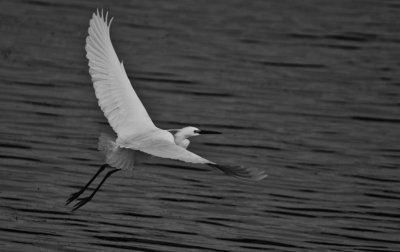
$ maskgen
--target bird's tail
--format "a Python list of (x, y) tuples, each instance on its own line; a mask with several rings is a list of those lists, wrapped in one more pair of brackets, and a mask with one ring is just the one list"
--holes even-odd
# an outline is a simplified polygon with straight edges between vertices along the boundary
[(250, 180), (261, 180), (268, 176), (265, 172), (266, 171), (256, 168), (250, 168), (239, 165), (219, 164), (208, 164), (209, 166), (214, 167), (220, 170), (226, 174), (227, 175), (232, 176), (238, 178)]
[(119, 147), (116, 142), (116, 137), (111, 135), (107, 133), (101, 133), (99, 137), (98, 145), (98, 149), (104, 154), (106, 159), (106, 163), (113, 167), (124, 170), (130, 170), (134, 168), (135, 162), (135, 154), (133, 150)]

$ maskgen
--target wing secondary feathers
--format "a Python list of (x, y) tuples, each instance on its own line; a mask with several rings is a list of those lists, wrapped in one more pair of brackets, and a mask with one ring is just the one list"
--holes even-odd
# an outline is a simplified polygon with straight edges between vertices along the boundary
[(157, 157), (173, 159), (191, 163), (202, 164), (206, 164), (223, 172), (227, 175), (248, 180), (261, 180), (268, 176), (267, 175), (264, 170), (252, 167), (251, 168), (238, 165), (222, 164), (218, 164), (203, 158), (175, 144), (173, 136), (170, 132), (163, 130), (156, 130), (156, 131), (127, 139), (124, 141), (118, 143), (120, 147), (138, 150)]
[[(190, 163), (205, 164), (219, 169), (228, 175), (240, 178), (255, 180), (261, 180), (267, 176), (264, 171), (256, 168), (248, 168), (236, 165), (225, 165), (217, 164), (201, 157), (175, 144), (172, 134), (155, 126), (132, 86), (125, 71), (124, 66), (119, 60), (113, 47), (110, 37), (110, 28), (112, 17), (108, 22), (108, 12), (105, 16), (97, 10), (97, 13), (93, 14), (88, 31), (89, 34), (86, 39), (86, 56), (89, 61), (89, 70), (99, 105), (109, 123), (118, 136), (115, 146), (141, 151), (154, 156), (178, 160)], [(119, 165), (120, 161), (127, 166), (134, 166), (125, 160), (128, 155), (115, 157), (122, 160), (114, 160), (112, 162)], [(122, 150), (121, 153), (127, 153)], [(103, 144), (107, 145), (107, 141)]]
[(128, 78), (123, 65), (119, 60), (112, 45), (110, 37), (110, 27), (112, 19), (108, 22), (108, 12), (105, 17), (97, 11), (92, 17), (88, 31), (89, 34), (86, 39), (86, 56), (89, 61), (89, 70), (99, 105), (108, 121), (111, 126), (117, 134), (119, 138), (129, 135), (134, 135), (149, 131), (156, 129), (156, 127), (149, 116), (147, 112), (133, 88)]
[(139, 148), (141, 150), (140, 151), (159, 157), (173, 159), (183, 161), (188, 163), (207, 164), (212, 164), (214, 163), (197, 155), (179, 146), (178, 147), (175, 143), (161, 142), (160, 140), (160, 142), (152, 145), (151, 147), (147, 148), (143, 147)]
[(120, 147), (128, 148), (141, 151), (158, 157), (178, 160), (190, 163), (207, 164), (212, 164), (214, 163), (197, 155), (175, 144), (172, 134), (167, 131), (158, 129), (152, 132), (128, 138), (119, 142), (118, 143)]
[(227, 175), (232, 176), (238, 178), (249, 180), (261, 180), (268, 176), (267, 175), (264, 170), (253, 168), (246, 167), (239, 165), (217, 164), (201, 157), (173, 143), (165, 141), (161, 141), (157, 142), (157, 143), (153, 141), (151, 145), (147, 147), (146, 144), (137, 148), (141, 151), (158, 157), (178, 160), (190, 163), (202, 164), (206, 164), (212, 167), (219, 169)]

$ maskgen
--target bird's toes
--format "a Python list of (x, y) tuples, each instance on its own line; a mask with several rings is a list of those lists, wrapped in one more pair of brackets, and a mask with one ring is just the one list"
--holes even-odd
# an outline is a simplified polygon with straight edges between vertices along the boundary
[(65, 206), (66, 205), (70, 204), (73, 200), (77, 199), (82, 193), (81, 191), (77, 191), (79, 192), (72, 193), (68, 199), (67, 198), (66, 202)]
[(72, 210), (73, 211), (75, 211), (87, 203), (93, 198), (89, 196), (90, 197), (79, 198), (77, 199), (78, 201), (74, 206)]

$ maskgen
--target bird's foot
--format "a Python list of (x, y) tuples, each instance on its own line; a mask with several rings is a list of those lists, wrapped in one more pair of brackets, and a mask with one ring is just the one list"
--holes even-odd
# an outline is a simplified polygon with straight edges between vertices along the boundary
[(77, 199), (79, 202), (75, 204), (72, 210), (73, 211), (75, 211), (90, 201), (93, 197), (91, 196), (88, 197), (80, 198)]
[(79, 192), (72, 193), (68, 199), (67, 198), (66, 202), (65, 206), (66, 205), (70, 204), (73, 200), (77, 199), (84, 191), (82, 190), (77, 191)]

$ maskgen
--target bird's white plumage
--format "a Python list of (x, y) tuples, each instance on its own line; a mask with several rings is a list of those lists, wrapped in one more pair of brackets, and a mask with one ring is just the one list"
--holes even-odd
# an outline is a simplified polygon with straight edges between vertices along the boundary
[(171, 133), (165, 130), (158, 129), (154, 131), (136, 136), (131, 137), (124, 140), (119, 140), (118, 142), (119, 146), (136, 150), (139, 150), (157, 157), (174, 159), (190, 163), (208, 164), (212, 164), (214, 163), (197, 155), (175, 144), (174, 139)]
[(111, 126), (120, 138), (135, 134), (139, 134), (156, 129), (146, 110), (131, 85), (122, 63), (120, 63), (111, 42), (110, 35), (110, 27), (112, 18), (108, 24), (107, 17), (105, 17), (97, 11), (90, 20), (89, 35), (86, 40), (86, 47), (87, 57), (89, 61), (89, 72), (92, 78), (95, 91), (100, 106)]
[(205, 164), (212, 164), (214, 163), (197, 155), (173, 143), (163, 141), (159, 141), (148, 147), (140, 147), (139, 150), (150, 154), (156, 156), (164, 158), (168, 158), (182, 161), (190, 163)]
[(106, 163), (114, 167), (118, 167), (119, 169), (126, 170), (133, 170), (134, 166), (137, 161), (135, 157), (135, 151), (130, 149), (124, 148), (119, 148), (115, 141), (115, 136), (109, 135), (111, 134), (101, 133), (99, 137), (98, 148), (104, 155)]
[[(111, 20), (108, 24), (107, 18), (97, 11), (90, 20), (89, 35), (86, 40), (86, 45), (87, 57), (89, 61), (89, 70), (100, 106), (113, 129), (118, 135), (119, 143), (119, 147), (139, 150), (158, 157), (174, 159), (192, 163), (213, 163), (201, 157), (174, 144), (173, 137), (169, 132), (159, 129), (155, 126), (137, 95), (131, 85), (123, 66), (119, 61), (111, 42), (110, 35), (110, 30)], [(113, 160), (117, 165), (116, 158), (110, 154), (106, 160)], [(171, 135), (171, 140), (165, 134)], [(115, 152), (115, 156), (122, 152)]]
[[(89, 61), (89, 72), (92, 78), (94, 89), (100, 106), (109, 123), (119, 137), (116, 139), (106, 135), (102, 135), (99, 140), (99, 149), (105, 154), (107, 163), (119, 169), (132, 169), (140, 157), (135, 153), (141, 153), (140, 156), (148, 154), (159, 157), (173, 159), (191, 163), (207, 164), (211, 166), (219, 169), (228, 175), (243, 178), (257, 180), (263, 179), (267, 176), (264, 171), (256, 168), (246, 168), (241, 166), (223, 165), (212, 162), (186, 150), (187, 144), (180, 146), (175, 143), (175, 140), (179, 140), (179, 133), (184, 133), (184, 129), (178, 130), (174, 137), (170, 132), (157, 128), (152, 121), (147, 112), (133, 88), (128, 78), (123, 65), (119, 60), (112, 45), (110, 37), (110, 27), (112, 19), (108, 22), (107, 14), (105, 16), (97, 11), (92, 17), (88, 31), (89, 35), (86, 40), (86, 47), (87, 57)], [(185, 127), (192, 134), (185, 136), (180, 140), (185, 141), (187, 137), (193, 136), (192, 127)]]

